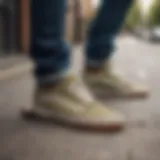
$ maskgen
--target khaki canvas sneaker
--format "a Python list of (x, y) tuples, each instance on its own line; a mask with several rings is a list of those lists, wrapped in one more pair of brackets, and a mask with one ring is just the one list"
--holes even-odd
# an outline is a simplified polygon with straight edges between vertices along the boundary
[(123, 128), (125, 123), (125, 118), (120, 114), (107, 108), (107, 107), (98, 101), (93, 98), (91, 94), (83, 83), (82, 80), (76, 77), (72, 76), (68, 76), (60, 82), (55, 86), (50, 88), (37, 88), (35, 96), (35, 107), (33, 108), (33, 112), (38, 115), (44, 118), (47, 118), (56, 120), (56, 121), (75, 126), (76, 127), (82, 127), (94, 129), (98, 130), (101, 129), (105, 130), (112, 131)]
[(127, 80), (114, 73), (111, 69), (109, 64), (106, 64), (104, 68), (102, 70), (94, 72), (85, 71), (84, 76), (84, 80), (92, 92), (93, 92), (99, 95), (104, 95), (107, 97), (112, 97), (137, 98), (143, 98), (147, 96), (148, 94), (148, 90), (146, 87), (146, 86), (135, 84), (132, 83), (127, 81)]

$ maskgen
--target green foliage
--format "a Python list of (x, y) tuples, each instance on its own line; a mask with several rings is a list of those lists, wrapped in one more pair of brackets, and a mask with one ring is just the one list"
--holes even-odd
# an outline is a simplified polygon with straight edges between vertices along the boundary
[(131, 7), (128, 13), (125, 23), (124, 28), (130, 30), (134, 29), (136, 26), (140, 24), (141, 18), (141, 12), (140, 5), (138, 1), (135, 1)]
[(160, 0), (154, 0), (152, 5), (151, 5), (148, 15), (148, 19), (147, 17), (148, 20), (147, 21), (149, 25), (154, 27), (155, 26), (160, 25)]

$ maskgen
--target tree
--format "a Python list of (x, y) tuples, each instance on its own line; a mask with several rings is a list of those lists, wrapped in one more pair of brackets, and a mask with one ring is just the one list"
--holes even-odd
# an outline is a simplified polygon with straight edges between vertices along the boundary
[(160, 25), (160, 0), (154, 0), (152, 5), (151, 6), (149, 10), (148, 17), (148, 21), (147, 19), (149, 26), (151, 26), (152, 27)]
[(131, 7), (128, 13), (125, 23), (124, 28), (129, 30), (133, 30), (135, 27), (141, 23), (141, 12), (140, 5), (138, 1), (135, 1)]

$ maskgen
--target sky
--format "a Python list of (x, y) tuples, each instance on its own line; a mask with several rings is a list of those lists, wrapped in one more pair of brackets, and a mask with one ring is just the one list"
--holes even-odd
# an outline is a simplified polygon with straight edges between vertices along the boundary
[[(143, 9), (145, 10), (149, 7), (153, 0), (139, 0), (142, 4)], [(92, 0), (94, 6), (96, 7), (101, 0)]]
[(142, 6), (144, 10), (148, 9), (153, 0), (140, 0), (140, 1), (142, 4)]
[(92, 0), (94, 6), (96, 7), (98, 4), (100, 0)]

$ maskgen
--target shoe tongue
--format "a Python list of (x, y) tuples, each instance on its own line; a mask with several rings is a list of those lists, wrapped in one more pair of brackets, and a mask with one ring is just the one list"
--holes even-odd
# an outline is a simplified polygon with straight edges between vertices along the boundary
[(103, 75), (106, 74), (108, 75), (112, 73), (112, 68), (110, 64), (111, 63), (105, 63), (100, 69), (99, 67), (97, 74)]
[(91, 102), (95, 101), (94, 100), (91, 93), (90, 93), (86, 87), (79, 84), (79, 85), (75, 83), (75, 84), (70, 85), (69, 89), (71, 93), (72, 92), (76, 98), (85, 103)]
[(89, 103), (94, 101), (94, 99), (88, 88), (85, 85), (81, 79), (73, 76), (69, 77), (68, 78), (65, 85), (68, 85), (68, 91), (71, 96), (74, 96), (72, 97), (79, 101), (81, 101), (81, 103)]
[(106, 63), (103, 69), (103, 73), (104, 71), (106, 75), (107, 73), (108, 75), (112, 73), (112, 68), (110, 63)]

